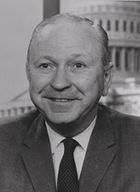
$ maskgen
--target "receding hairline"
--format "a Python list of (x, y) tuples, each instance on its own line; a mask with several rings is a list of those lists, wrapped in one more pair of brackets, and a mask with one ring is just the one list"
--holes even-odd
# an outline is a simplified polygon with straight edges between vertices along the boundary
[[(100, 33), (97, 34), (97, 36), (99, 36), (100, 43), (101, 43), (104, 50), (106, 56), (105, 56), (107, 60), (111, 60), (110, 59), (110, 56), (108, 48), (108, 36), (104, 29), (98, 24), (93, 20), (91, 20), (88, 18), (74, 15), (70, 14), (58, 14), (60, 15), (56, 15), (49, 18), (47, 18), (39, 23), (34, 30), (32, 34), (32, 35), (29, 46), (27, 54), (27, 63), (29, 62), (30, 52), (31, 47), (32, 43), (38, 36), (43, 29), (49, 25), (61, 24), (63, 22), (61, 21), (68, 23), (79, 24), (91, 27), (91, 29), (96, 31)], [(107, 58), (108, 56), (108, 59)]]
[(95, 22), (85, 17), (78, 16), (69, 14), (58, 14), (60, 15), (56, 15), (49, 18), (47, 18), (38, 24), (33, 32), (33, 36), (36, 32), (37, 34), (41, 29), (50, 24), (54, 24), (61, 23), (63, 21), (69, 22), (77, 24), (79, 23), (87, 25), (87, 23), (90, 27), (91, 25), (94, 26), (95, 24)]
[(100, 26), (94, 22), (95, 21), (89, 19), (85, 17), (78, 16), (69, 14), (65, 13), (67, 14), (61, 14), (53, 16), (49, 18), (47, 18), (38, 24), (34, 30), (32, 35), (31, 42), (37, 37), (38, 37), (38, 36), (43, 29), (48, 27), (49, 28), (51, 26), (59, 24), (61, 25), (61, 24), (63, 25), (66, 21), (66, 24), (70, 24), (83, 25), (90, 27), (91, 27), (91, 29), (99, 30)]

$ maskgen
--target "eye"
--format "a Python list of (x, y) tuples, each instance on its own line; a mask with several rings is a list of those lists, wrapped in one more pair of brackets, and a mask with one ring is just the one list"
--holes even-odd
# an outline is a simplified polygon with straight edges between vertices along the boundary
[(77, 62), (72, 65), (74, 67), (72, 68), (78, 69), (82, 69), (86, 67), (86, 65), (85, 64), (80, 62)]
[(48, 63), (42, 63), (38, 66), (41, 68), (50, 68), (52, 66)]
[(87, 64), (83, 63), (85, 62), (79, 61), (73, 61), (73, 62), (69, 64), (69, 69), (73, 72), (82, 72), (86, 69), (88, 68)]
[(69, 66), (71, 71), (76, 72), (81, 72), (87, 68), (87, 65), (86, 64), (82, 62), (77, 61), (72, 63), (71, 62), (70, 66)]
[(51, 63), (44, 62), (44, 63), (39, 64), (38, 68), (42, 71), (44, 72), (48, 72), (54, 69), (55, 68), (53, 64)]

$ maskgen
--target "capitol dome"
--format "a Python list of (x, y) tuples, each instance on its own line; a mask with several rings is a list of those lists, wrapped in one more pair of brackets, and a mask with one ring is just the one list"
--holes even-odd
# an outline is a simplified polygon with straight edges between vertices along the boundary
[(140, 79), (140, 2), (136, 1), (111, 1), (103, 0), (105, 1), (100, 0), (96, 1), (90, 0), (78, 0), (70, 4), (71, 6), (62, 7), (62, 12), (70, 12), (74, 14), (81, 15), (94, 19), (107, 31), (109, 38), (109, 43), (111, 54), (112, 61), (115, 67), (116, 71), (114, 79), (114, 82), (123, 82), (125, 78), (130, 77), (135, 77), (137, 83)]
[(113, 64), (115, 68), (115, 71), (112, 86), (109, 94), (105, 99), (104, 97), (102, 101), (107, 104), (111, 107), (119, 111), (130, 114), (136, 115), (140, 115), (140, 1), (128, 1), (94, 0), (72, 0), (70, 1), (62, 0), (62, 4), (61, 9), (61, 13), (67, 12), (72, 13), (78, 15), (85, 16), (91, 19), (93, 19), (103, 27), (106, 31), (109, 37), (109, 44), (111, 55), (111, 59)]

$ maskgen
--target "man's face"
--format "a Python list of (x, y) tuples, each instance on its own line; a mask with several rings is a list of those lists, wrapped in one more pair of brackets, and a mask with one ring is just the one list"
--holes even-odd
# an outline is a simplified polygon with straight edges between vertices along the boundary
[(104, 72), (102, 61), (102, 49), (100, 43), (97, 39), (97, 34), (93, 32), (89, 26), (72, 24), (70, 23), (60, 23), (62, 24), (51, 25), (43, 28), (38, 36), (38, 39), (34, 40), (31, 48), (30, 55), (30, 62), (27, 67), (27, 71), (29, 82), (29, 87), (31, 98), (34, 103), (46, 116), (51, 122), (57, 124), (61, 123), (82, 122), (82, 118), (85, 122), (86, 119), (93, 119), (96, 112), (97, 105), (98, 101), (106, 87)]

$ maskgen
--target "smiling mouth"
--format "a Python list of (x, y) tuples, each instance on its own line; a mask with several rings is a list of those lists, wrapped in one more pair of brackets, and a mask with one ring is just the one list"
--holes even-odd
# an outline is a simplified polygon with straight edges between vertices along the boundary
[(54, 102), (62, 102), (62, 103), (74, 101), (76, 99), (64, 98), (47, 98), (50, 100)]

